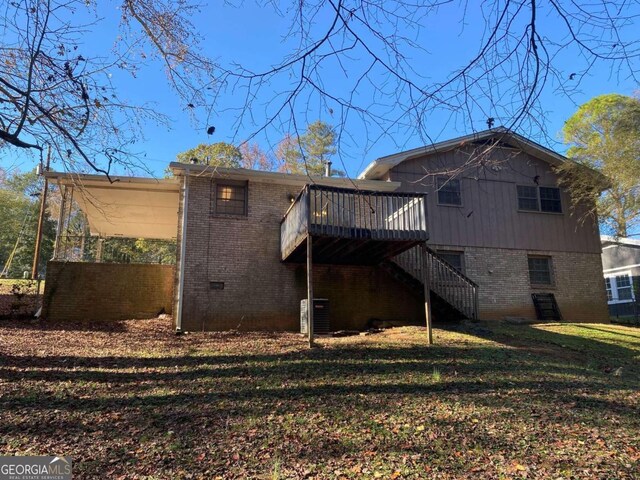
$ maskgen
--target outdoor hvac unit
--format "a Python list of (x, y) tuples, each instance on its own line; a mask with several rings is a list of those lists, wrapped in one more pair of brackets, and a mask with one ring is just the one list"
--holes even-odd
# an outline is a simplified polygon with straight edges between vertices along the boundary
[[(326, 334), (330, 333), (329, 308), (329, 300), (324, 298), (316, 298), (313, 300), (314, 306), (314, 313), (313, 317), (314, 329), (313, 327), (314, 334)], [(300, 332), (304, 334), (308, 332), (307, 328), (308, 322), (307, 318), (308, 304), (307, 299), (302, 299), (300, 305)]]

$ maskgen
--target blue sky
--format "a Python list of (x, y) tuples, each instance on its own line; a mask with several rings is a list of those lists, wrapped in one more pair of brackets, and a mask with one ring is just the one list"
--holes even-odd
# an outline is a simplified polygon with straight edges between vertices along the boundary
[[(135, 78), (119, 70), (113, 71), (113, 80), (119, 87), (121, 96), (133, 102), (153, 102), (160, 111), (171, 117), (171, 129), (150, 123), (143, 125), (144, 136), (135, 147), (136, 151), (145, 153), (147, 166), (155, 175), (162, 176), (165, 167), (180, 152), (204, 142), (227, 141), (239, 143), (252, 134), (260, 124), (264, 104), (289, 88), (294, 79), (278, 79), (264, 90), (255, 110), (256, 126), (247, 122), (236, 131), (237, 111), (227, 109), (241, 105), (243, 91), (226, 90), (211, 118), (193, 121), (186, 109), (167, 85), (162, 67), (158, 62), (150, 62), (141, 68)], [(289, 26), (289, 16), (276, 14), (271, 4), (261, 6), (249, 0), (236, 6), (221, 2), (213, 2), (192, 19), (196, 29), (201, 34), (203, 51), (223, 65), (241, 63), (257, 71), (277, 63), (291, 50), (292, 41), (282, 41)], [(460, 22), (460, 4), (453, 4), (421, 21), (422, 33), (409, 32), (427, 51), (411, 51), (411, 64), (422, 77), (435, 81), (444, 79), (447, 73), (463, 65), (476, 54), (483, 26), (472, 6), (466, 17), (466, 25)], [(545, 115), (540, 129), (521, 132), (561, 152), (564, 148), (557, 140), (564, 121), (574, 113), (578, 105), (597, 95), (616, 92), (630, 96), (639, 86), (629, 78), (615, 76), (605, 65), (600, 65), (581, 81), (580, 88), (571, 99), (559, 94), (550, 86), (541, 100)], [(349, 175), (354, 176), (369, 162), (380, 156), (423, 145), (426, 141), (404, 125), (397, 126), (384, 136), (366, 129), (362, 122), (350, 121), (346, 126), (339, 158), (333, 160), (345, 167)], [(109, 51), (118, 35), (118, 17), (117, 2), (100, 2), (98, 14), (103, 19), (84, 39), (84, 48), (96, 53)], [(434, 109), (427, 112), (426, 133), (435, 141), (469, 133), (469, 125), (451, 118), (451, 112), (446, 109)], [(329, 62), (322, 72), (322, 77), (332, 92), (344, 94), (362, 64), (361, 58), (353, 57), (351, 65), (342, 66)], [(310, 97), (310, 102), (297, 104), (296, 114), (299, 124), (319, 119), (332, 123), (336, 119), (316, 97)], [(291, 126), (286, 119), (254, 137), (263, 149), (270, 151)], [(559, 64), (564, 77), (582, 68), (584, 63), (573, 50), (560, 51)], [(561, 20), (542, 11), (540, 22), (543, 34), (551, 35), (562, 28)], [(23, 155), (9, 157), (4, 152), (0, 164), (12, 164), (23, 170), (32, 168), (34, 160)], [(331, 12), (323, 11), (310, 28), (317, 34), (325, 25)], [(474, 111), (473, 128), (482, 130), (486, 116)], [(358, 94), (365, 100), (372, 92), (372, 85), (362, 85)], [(206, 135), (206, 126), (215, 125), (216, 131), (213, 136)], [(496, 114), (496, 126), (505, 122)], [(391, 109), (389, 115), (395, 115), (399, 111)]]

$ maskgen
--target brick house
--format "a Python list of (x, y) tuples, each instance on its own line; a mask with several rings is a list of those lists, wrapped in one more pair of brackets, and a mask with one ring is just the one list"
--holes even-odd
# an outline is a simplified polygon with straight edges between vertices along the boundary
[[(553, 168), (568, 159), (517, 134), (498, 129), (483, 132), (396, 154), (373, 161), (359, 177), (401, 182), (400, 191), (426, 192), (430, 246), (459, 268), (479, 286), (479, 316), (486, 320), (513, 316), (536, 318), (531, 294), (551, 291), (557, 300), (563, 320), (594, 322), (607, 321), (605, 291), (601, 278), (601, 251), (597, 218), (583, 215), (582, 210), (571, 211), (569, 195), (558, 186), (558, 177)], [(436, 175), (435, 172), (454, 172), (453, 176)]]
[[(332, 329), (362, 329), (374, 320), (420, 324), (425, 320), (425, 301), (436, 319), (455, 317), (498, 319), (508, 316), (537, 318), (531, 294), (552, 293), (564, 321), (604, 322), (608, 320), (597, 219), (579, 220), (570, 210), (567, 195), (560, 189), (553, 168), (567, 159), (520, 136), (498, 128), (377, 159), (368, 166), (357, 180), (296, 175), (173, 163), (169, 166), (176, 177), (162, 186), (176, 196), (175, 230), (178, 245), (173, 304), (174, 322), (180, 330), (273, 329), (297, 330), (300, 325), (300, 301), (308, 296), (311, 285), (314, 298), (327, 298)], [(74, 180), (57, 173), (57, 182), (71, 186)]]

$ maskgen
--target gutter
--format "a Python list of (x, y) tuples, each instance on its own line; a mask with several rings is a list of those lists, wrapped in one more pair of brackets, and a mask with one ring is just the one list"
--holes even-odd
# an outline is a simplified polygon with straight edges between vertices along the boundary
[(206, 165), (197, 165), (172, 162), (169, 166), (173, 174), (177, 176), (187, 176), (261, 182), (302, 187), (307, 184), (344, 188), (355, 190), (372, 190), (386, 192), (396, 191), (400, 186), (401, 182), (389, 182), (385, 181), (352, 179), (344, 177), (327, 177), (319, 175), (308, 175), (261, 171), (239, 168), (214, 167)]
[(82, 174), (70, 172), (46, 171), (42, 175), (49, 180), (55, 180), (62, 185), (81, 186), (94, 186), (104, 184), (109, 187), (116, 188), (120, 186), (123, 188), (129, 188), (127, 184), (143, 184), (152, 188), (156, 185), (159, 189), (174, 190), (178, 190), (180, 186), (177, 179), (169, 178), (163, 178), (159, 179), (151, 177), (123, 176), (111, 176), (111, 181), (105, 175), (87, 174)]
[(180, 253), (179, 281), (177, 299), (176, 326), (176, 334), (183, 334), (182, 325), (183, 304), (184, 290), (185, 258), (186, 250), (187, 215), (188, 211), (189, 177), (189, 176), (185, 174), (184, 179), (184, 188), (182, 216), (181, 224)]

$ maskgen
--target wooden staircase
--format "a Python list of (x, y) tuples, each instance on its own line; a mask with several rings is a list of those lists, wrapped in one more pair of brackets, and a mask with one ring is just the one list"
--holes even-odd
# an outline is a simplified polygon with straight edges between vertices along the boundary
[(434, 313), (440, 318), (464, 317), (470, 319), (478, 319), (478, 285), (441, 258), (432, 249), (425, 248), (426, 258), (420, 245), (399, 254), (383, 263), (384, 268), (396, 278), (415, 290), (423, 290), (423, 276), (425, 268), (432, 296)]
[(430, 308), (440, 317), (478, 319), (478, 288), (476, 284), (449, 264), (425, 245), (428, 239), (426, 201), (424, 194), (414, 193), (370, 191), (330, 187), (311, 183), (304, 187), (293, 202), (281, 221), (281, 261), (307, 264), (307, 299), (313, 299), (312, 264), (361, 265), (380, 265), (418, 295), (424, 296), (423, 278), (429, 283), (430, 299), (425, 299), (427, 325), (430, 332)]

